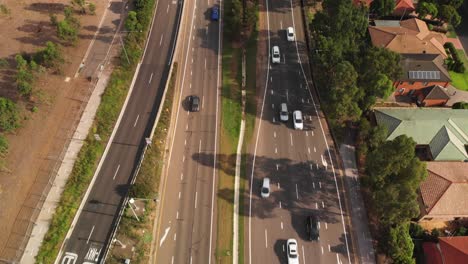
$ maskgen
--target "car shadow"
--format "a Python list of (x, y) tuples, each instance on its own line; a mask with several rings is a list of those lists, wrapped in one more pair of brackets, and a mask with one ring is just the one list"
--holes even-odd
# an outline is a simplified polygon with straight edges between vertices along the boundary
[(285, 239), (280, 239), (276, 241), (274, 245), (274, 251), (277, 256), (280, 263), (287, 263), (286, 250), (286, 244), (287, 240)]

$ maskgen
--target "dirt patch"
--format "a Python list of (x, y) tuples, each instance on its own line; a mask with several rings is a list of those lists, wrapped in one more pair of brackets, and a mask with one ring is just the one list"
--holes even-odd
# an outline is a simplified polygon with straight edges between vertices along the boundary
[(424, 222), (420, 222), (419, 224), (423, 229), (428, 231), (430, 232), (434, 229), (445, 229), (450, 226), (450, 222), (446, 221), (426, 221)]
[[(1, 2), (8, 8), (9, 13), (0, 15), (0, 59), (6, 59), (10, 66), (0, 71), (0, 95), (12, 99), (23, 108), (24, 120), (21, 128), (13, 134), (7, 135), (10, 147), (4, 162), (5, 166), (0, 173), (0, 233), (3, 238), (0, 242), (0, 258), (10, 260), (17, 258), (26, 242), (26, 232), (31, 228), (35, 217), (39, 212), (53, 179), (50, 178), (57, 169), (66, 145), (71, 137), (91, 92), (91, 83), (83, 77), (73, 78), (76, 71), (90, 43), (94, 32), (88, 29), (96, 29), (108, 1), (93, 1), (96, 5), (96, 16), (76, 14), (82, 25), (79, 42), (74, 46), (63, 47), (64, 58), (66, 62), (61, 68), (63, 75), (45, 73), (39, 76), (35, 86), (35, 92), (32, 100), (26, 100), (19, 97), (14, 86), (14, 55), (21, 53), (31, 53), (43, 47), (48, 40), (56, 41), (55, 30), (50, 23), (49, 13), (62, 14), (64, 8), (71, 1), (65, 0), (47, 0), (42, 1), (24, 0), (6, 0)], [(33, 105), (39, 109), (35, 114), (27, 110)]]

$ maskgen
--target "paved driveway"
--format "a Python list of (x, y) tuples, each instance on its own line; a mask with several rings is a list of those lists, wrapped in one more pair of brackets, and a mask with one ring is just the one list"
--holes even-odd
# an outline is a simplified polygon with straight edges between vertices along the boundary
[(451, 85), (450, 84), (447, 88), (447, 92), (450, 96), (450, 98), (446, 105), (451, 107), (454, 103), (464, 101), (464, 102), (468, 102), (468, 91), (465, 91), (457, 89)]

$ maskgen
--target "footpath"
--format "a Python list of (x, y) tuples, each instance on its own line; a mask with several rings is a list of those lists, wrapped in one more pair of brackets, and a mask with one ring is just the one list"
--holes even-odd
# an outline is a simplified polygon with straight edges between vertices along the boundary
[(358, 170), (357, 168), (355, 148), (352, 135), (348, 134), (344, 144), (340, 144), (340, 155), (343, 163), (345, 175), (344, 178), (345, 184), (347, 188), (350, 206), (349, 211), (351, 217), (352, 229), (350, 232), (354, 233), (355, 242), (357, 243), (358, 252), (356, 252), (360, 263), (365, 264), (374, 264), (376, 263), (374, 250), (371, 235), (369, 230), (367, 214), (361, 193)]
[(35, 263), (35, 257), (48, 230), (51, 219), (60, 200), (61, 194), (72, 170), (78, 154), (84, 142), (93, 123), (95, 115), (101, 100), (101, 96), (105, 89), (113, 69), (111, 62), (118, 54), (119, 47), (114, 46), (119, 40), (118, 32), (122, 23), (122, 18), (125, 14), (126, 8), (126, 3), (119, 0), (109, 0), (108, 5), (102, 17), (96, 32), (83, 59), (83, 62), (74, 77), (82, 76), (90, 79), (93, 91), (84, 110), (79, 123), (71, 139), (52, 186), (48, 194), (33, 228), (20, 263)]

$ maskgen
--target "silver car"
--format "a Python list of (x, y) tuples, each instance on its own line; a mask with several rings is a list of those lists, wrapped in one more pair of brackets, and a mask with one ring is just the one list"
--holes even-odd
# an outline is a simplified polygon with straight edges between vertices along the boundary
[(302, 112), (298, 110), (297, 110), (293, 112), (293, 119), (294, 129), (299, 130), (303, 130), (303, 121)]

